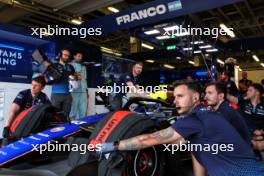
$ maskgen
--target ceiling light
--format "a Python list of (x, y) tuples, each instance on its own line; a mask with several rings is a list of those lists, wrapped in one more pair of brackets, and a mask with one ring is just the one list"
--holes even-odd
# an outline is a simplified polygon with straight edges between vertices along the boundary
[(163, 35), (161, 36), (157, 36), (156, 39), (161, 40), (168, 39), (172, 39), (177, 37), (173, 35), (169, 36), (171, 35)]
[(112, 53), (117, 56), (122, 56), (122, 53), (116, 52)]
[(72, 19), (71, 21), (73, 24), (80, 25), (84, 22), (78, 19)]
[(112, 51), (112, 49), (104, 47), (99, 47), (102, 49), (100, 50), (105, 50)]
[(102, 65), (101, 63), (97, 63), (92, 66), (97, 67), (98, 67)]
[(173, 66), (168, 64), (164, 64), (163, 66), (170, 69), (175, 69), (175, 67)]
[(196, 44), (194, 45), (199, 44), (203, 44), (205, 42), (201, 41), (193, 41), (195, 42), (189, 42), (192, 44)]
[(196, 50), (192, 53), (196, 54), (201, 53), (201, 50)]
[(146, 31), (144, 33), (147, 35), (157, 34), (161, 32), (160, 31), (156, 29), (152, 30)]
[(207, 49), (206, 52), (217, 52), (219, 50), (215, 48), (212, 49)]
[(217, 59), (217, 62), (223, 65), (224, 65), (224, 61), (223, 61), (219, 59)]
[(107, 8), (108, 10), (112, 12), (117, 13), (119, 12), (119, 10), (115, 8), (110, 6), (110, 7)]
[(199, 46), (200, 50), (201, 49), (211, 48), (213, 46), (209, 45), (202, 45), (204, 46)]
[(160, 40), (169, 39), (171, 37), (167, 35), (163, 35), (165, 36), (157, 36), (156, 39)]
[(226, 25), (222, 23), (221, 25), (220, 23), (220, 26), (227, 34), (228, 35), (232, 38), (236, 37), (235, 36), (234, 32), (229, 29)]
[(150, 63), (154, 63), (156, 61), (152, 60), (146, 60), (146, 62)]
[(195, 64), (194, 61), (187, 61), (191, 64), (194, 65)]
[(176, 57), (176, 59), (181, 60), (181, 57)]
[(154, 47), (150, 45), (143, 43), (142, 42), (141, 46), (148, 49), (152, 49), (150, 50), (154, 49)]
[(186, 47), (188, 48), (183, 48), (184, 51), (187, 51), (192, 50), (192, 47)]
[(260, 63), (261, 66), (264, 67), (264, 63)]
[(260, 61), (258, 57), (255, 55), (252, 56), (255, 61), (258, 62)]
[(177, 25), (173, 25), (175, 26), (164, 27), (163, 29), (166, 31), (175, 30), (179, 29), (179, 26)]
[(116, 51), (109, 48), (103, 47), (101, 47), (101, 51), (107, 53), (112, 54), (118, 56), (122, 56), (122, 53), (120, 53)]

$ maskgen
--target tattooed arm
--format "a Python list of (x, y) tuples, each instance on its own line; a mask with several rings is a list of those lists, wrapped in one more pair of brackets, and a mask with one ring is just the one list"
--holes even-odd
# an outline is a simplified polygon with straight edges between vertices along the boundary
[(118, 150), (136, 150), (145, 148), (150, 147), (156, 145), (170, 143), (174, 143), (178, 140), (182, 138), (172, 127), (168, 127), (168, 128), (162, 130), (149, 134), (145, 134), (130, 138), (125, 140), (121, 140), (119, 143), (118, 148)]

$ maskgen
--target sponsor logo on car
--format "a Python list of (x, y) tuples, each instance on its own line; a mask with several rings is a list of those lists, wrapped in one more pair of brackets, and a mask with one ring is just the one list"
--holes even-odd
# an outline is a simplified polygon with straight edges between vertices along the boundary
[(9, 144), (7, 147), (12, 149), (17, 150), (20, 148), (18, 147), (17, 147), (13, 144)]
[(57, 132), (62, 131), (66, 128), (64, 127), (55, 127), (57, 128), (52, 128), (50, 131), (53, 133)]
[(70, 122), (73, 124), (79, 125), (84, 124), (88, 122), (83, 121), (78, 121), (74, 120)]
[(6, 152), (0, 151), (0, 155), (2, 155), (6, 156), (8, 154)]
[(40, 139), (36, 137), (32, 136), (28, 137), (31, 139), (40, 141)]
[(29, 145), (31, 143), (29, 143), (22, 139), (23, 140), (19, 140), (18, 142), (25, 145)]
[(47, 134), (42, 133), (38, 133), (36, 134), (40, 136), (47, 137), (48, 139), (49, 135)]

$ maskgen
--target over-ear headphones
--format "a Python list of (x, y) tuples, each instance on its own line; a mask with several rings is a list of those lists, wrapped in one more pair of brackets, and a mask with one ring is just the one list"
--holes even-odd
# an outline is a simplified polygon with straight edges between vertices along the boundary
[(61, 49), (56, 57), (56, 60), (60, 60), (60, 58), (61, 58), (63, 53), (61, 53), (65, 50), (69, 51), (70, 53), (70, 50), (66, 48), (62, 48), (64, 49)]
[(65, 50), (68, 50), (64, 48), (60, 50), (57, 56), (59, 60), (61, 58), (63, 53), (61, 53)]

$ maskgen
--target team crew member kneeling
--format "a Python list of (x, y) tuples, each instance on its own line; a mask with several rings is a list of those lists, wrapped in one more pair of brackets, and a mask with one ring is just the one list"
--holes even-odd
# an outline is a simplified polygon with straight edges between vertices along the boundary
[[(215, 82), (208, 85), (207, 86), (205, 91), (205, 95), (204, 99), (206, 100), (207, 104), (212, 111), (219, 113), (233, 126), (244, 140), (250, 145), (250, 139), (249, 135), (248, 128), (244, 119), (237, 110), (234, 109), (229, 102), (225, 100), (226, 94), (226, 85), (220, 82)], [(192, 156), (192, 157), (194, 176), (198, 176), (205, 175), (206, 173), (205, 169), (204, 169), (194, 156)]]
[(236, 129), (243, 139), (249, 143), (250, 143), (250, 139), (249, 130), (245, 120), (239, 112), (235, 109), (232, 106), (226, 99), (226, 94), (227, 94), (226, 90), (225, 85), (220, 82), (210, 83), (206, 88), (205, 93), (205, 99), (207, 103), (208, 106), (212, 108), (212, 110), (219, 113)]
[(29, 108), (34, 105), (48, 104), (52, 104), (46, 94), (42, 92), (45, 86), (46, 82), (44, 76), (41, 74), (34, 74), (32, 78), (31, 87), (31, 89), (27, 89), (20, 92), (18, 94), (14, 100), (8, 113), (8, 115), (6, 119), (4, 124), (3, 137), (6, 138), (10, 137), (10, 131), (9, 133), (10, 127), (11, 125), (17, 115), (24, 110)]
[(200, 106), (200, 90), (198, 84), (194, 82), (180, 82), (176, 87), (174, 91), (175, 101), (174, 99), (178, 113), (185, 116), (173, 123), (171, 127), (149, 134), (145, 134), (117, 142), (109, 143), (102, 143), (99, 149), (101, 153), (105, 153), (117, 150), (123, 151), (130, 150), (137, 150), (161, 144), (176, 143), (183, 138), (193, 144), (232, 144), (234, 151), (222, 151), (217, 154), (213, 154), (209, 151), (192, 151), (192, 153), (198, 161), (206, 170), (210, 176), (236, 175), (243, 176), (261, 176), (264, 172), (264, 165), (258, 162), (251, 151), (250, 147), (229, 122), (222, 117), (221, 114), (209, 111)]

